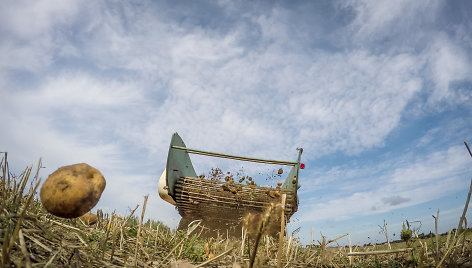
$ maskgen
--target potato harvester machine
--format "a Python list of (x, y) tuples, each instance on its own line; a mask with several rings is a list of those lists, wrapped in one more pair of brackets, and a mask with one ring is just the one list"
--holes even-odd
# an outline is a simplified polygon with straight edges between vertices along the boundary
[[(178, 229), (186, 228), (191, 221), (198, 219), (221, 226), (224, 224), (233, 226), (249, 212), (255, 213), (262, 212), (267, 205), (281, 201), (282, 194), (286, 194), (285, 215), (287, 221), (297, 211), (298, 205), (297, 191), (300, 187), (298, 178), (300, 169), (305, 167), (299, 162), (304, 149), (298, 148), (298, 157), (296, 162), (271, 160), (230, 155), (187, 148), (178, 134), (174, 133), (172, 137), (168, 153), (166, 168), (159, 179), (158, 188), (160, 197), (171, 204), (175, 205), (182, 218)], [(227, 181), (197, 176), (191, 161), (189, 154), (193, 154), (268, 164), (292, 166), (282, 186), (272, 187), (265, 187), (253, 185), (240, 184), (236, 181)]]

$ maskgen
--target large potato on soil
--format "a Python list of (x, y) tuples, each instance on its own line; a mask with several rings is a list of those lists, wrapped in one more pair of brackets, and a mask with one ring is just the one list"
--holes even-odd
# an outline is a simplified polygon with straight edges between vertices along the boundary
[(98, 170), (84, 163), (61, 167), (50, 175), (41, 188), (40, 195), (41, 201), (44, 207), (53, 215), (65, 218), (75, 218), (81, 216), (92, 209), (98, 202), (106, 184), (105, 178)]

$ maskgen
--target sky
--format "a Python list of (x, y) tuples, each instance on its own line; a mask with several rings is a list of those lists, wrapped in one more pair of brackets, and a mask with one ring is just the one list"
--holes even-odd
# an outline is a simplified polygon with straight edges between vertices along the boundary
[[(188, 147), (230, 154), (290, 161), (296, 160), (298, 147), (303, 148), (302, 162), (307, 166), (300, 174), (299, 207), (288, 226), (289, 232), (301, 228), (296, 235), (305, 244), (310, 243), (312, 230), (315, 242), (323, 235), (331, 239), (348, 232), (353, 245), (386, 241), (380, 228), (385, 220), (390, 240), (398, 239), (403, 221), (409, 220), (420, 232), (428, 233), (434, 226), (434, 216), (439, 209), (439, 231), (444, 232), (457, 227), (466, 199), (472, 175), (472, 161), (463, 141), (472, 142), (472, 1), (463, 1), (225, 1), (69, 1), (55, 0), (25, 1), (3, 1), (0, 14), (0, 151), (7, 152), (12, 170), (18, 173), (42, 157), (44, 168), (39, 172), (43, 180), (60, 166), (84, 162), (100, 170), (108, 182), (100, 201), (94, 209), (127, 214), (149, 194), (146, 216), (176, 227), (181, 218), (173, 206), (161, 200), (157, 193), (157, 181), (165, 167), (170, 138), (177, 131)], [(191, 155), (197, 174), (207, 174), (214, 167), (255, 176), (259, 185), (274, 186), (278, 178), (270, 176), (279, 166), (258, 165)]]

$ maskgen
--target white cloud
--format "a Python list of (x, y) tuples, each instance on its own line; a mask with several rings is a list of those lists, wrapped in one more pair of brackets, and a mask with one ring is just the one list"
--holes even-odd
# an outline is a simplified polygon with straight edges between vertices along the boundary
[[(386, 135), (397, 126), (404, 108), (413, 95), (420, 90), (421, 80), (414, 76), (418, 71), (414, 64), (415, 58), (410, 55), (401, 55), (391, 58), (384, 56), (376, 57), (363, 51), (331, 56), (320, 54), (312, 58), (304, 59), (291, 55), (286, 55), (284, 50), (268, 50), (261, 54), (251, 53), (243, 58), (237, 53), (216, 63), (186, 56), (183, 66), (174, 70), (175, 78), (171, 79), (170, 90), (164, 103), (151, 119), (151, 123), (146, 126), (149, 136), (153, 136), (162, 126), (186, 132), (187, 136), (200, 135), (191, 132), (211, 130), (218, 139), (214, 139), (205, 134), (200, 142), (218, 149), (226, 144), (241, 140), (247, 143), (237, 152), (250, 153), (263, 153), (264, 148), (274, 148), (269, 155), (276, 155), (301, 145), (322, 153), (343, 150), (354, 152), (381, 145)], [(222, 50), (237, 51), (239, 49), (224, 46)], [(271, 72), (266, 71), (263, 66), (271, 66)], [(299, 66), (309, 66), (305, 70)]]
[[(446, 196), (463, 188), (465, 181), (464, 175), (469, 169), (470, 158), (465, 157), (463, 146), (453, 146), (446, 150), (434, 152), (424, 157), (418, 156), (405, 162), (396, 159), (391, 161), (391, 167), (386, 166), (380, 176), (367, 176), (362, 179), (356, 176), (364, 173), (361, 168), (360, 172), (353, 170), (354, 177), (344, 176), (345, 182), (354, 181), (355, 187), (351, 188), (351, 192), (344, 191), (345, 196), (340, 196), (336, 194), (325, 193), (323, 199), (313, 200), (301, 204), (299, 219), (308, 222), (326, 219), (335, 219), (339, 220), (348, 219), (360, 215), (364, 216), (381, 213), (395, 209), (419, 204)], [(304, 196), (308, 196), (310, 192), (303, 192)]]
[(107, 166), (119, 164), (116, 162), (119, 151), (116, 144), (110, 143), (101, 143), (97, 142), (92, 145), (80, 140), (72, 133), (66, 134), (56, 130), (49, 120), (42, 116), (36, 116), (29, 114), (27, 116), (16, 114), (7, 114), (2, 110), (2, 123), (5, 128), (1, 135), (2, 143), (2, 151), (8, 151), (14, 160), (22, 163), (25, 161), (35, 161), (42, 156), (45, 163), (52, 163), (51, 170), (55, 166), (86, 161), (94, 165)]
[(464, 96), (459, 95), (462, 94), (451, 87), (451, 83), (455, 81), (467, 80), (471, 82), (472, 67), (468, 56), (461, 46), (457, 45), (452, 42), (444, 35), (439, 35), (434, 39), (425, 56), (429, 57), (431, 72), (431, 77), (435, 86), (428, 100), (431, 104), (444, 103), (458, 103), (467, 102), (471, 97), (471, 92), (465, 92)]
[(416, 74), (419, 78), (428, 82), (423, 85), (422, 93), (427, 96), (427, 104), (418, 109), (444, 109), (445, 105), (452, 105), (466, 103), (471, 99), (470, 90), (459, 88), (454, 88), (453, 83), (467, 81), (470, 85), (471, 81), (472, 66), (467, 51), (471, 48), (465, 40), (464, 32), (467, 27), (466, 23), (457, 25), (451, 22), (440, 26), (437, 21), (454, 15), (440, 13), (444, 8), (444, 3), (439, 1), (351, 1), (340, 6), (347, 8), (353, 8), (356, 12), (356, 18), (345, 28), (340, 30), (338, 34), (347, 36), (345, 42), (355, 48), (359, 47), (380, 53), (384, 53), (388, 55), (396, 55), (400, 53), (414, 53), (416, 57), (414, 64), (419, 67), (420, 72)]
[[(67, 73), (69, 74), (58, 75), (48, 80), (44, 85), (40, 91), (28, 92), (28, 94), (31, 102), (36, 101), (50, 108), (59, 108), (66, 110), (70, 108), (84, 109), (100, 109), (114, 107), (120, 107), (125, 108), (145, 101), (138, 83), (116, 80), (108, 80), (97, 79), (88, 75), (84, 75), (79, 73), (75, 74)], [(24, 99), (24, 97), (19, 98)]]
[(31, 2), (27, 1), (6, 2), (2, 5), (2, 9), (0, 12), (1, 22), (1, 29), (24, 40), (28, 40), (32, 38), (36, 38), (52, 30), (56, 25), (66, 23), (78, 13), (78, 5), (77, 1), (43, 0)]
[(122, 159), (122, 145), (118, 141), (110, 140), (110, 134), (119, 133), (120, 127), (125, 128), (128, 121), (133, 120), (135, 113), (129, 110), (138, 105), (146, 102), (134, 83), (102, 80), (78, 73), (59, 75), (49, 79), (45, 79), (44, 84), (35, 89), (1, 90), (3, 97), (0, 101), (0, 108), (3, 130), (0, 136), (3, 142), (2, 149), (17, 155), (19, 160), (36, 158), (42, 156), (55, 165), (61, 165), (84, 161), (93, 162), (98, 162), (103, 166), (117, 165)]
[[(125, 4), (123, 12), (101, 6), (85, 15), (90, 20), (79, 29), (77, 39), (82, 43), (89, 42), (78, 51), (76, 47), (64, 42), (67, 55), (84, 55), (104, 70), (122, 69), (126, 71), (126, 77), (133, 77), (133, 71), (144, 83), (133, 85), (157, 96), (155, 104), (143, 103), (138, 112), (141, 121), (129, 124), (140, 131), (133, 133), (133, 128), (128, 128), (123, 135), (133, 139), (140, 137), (142, 147), (164, 149), (162, 139), (168, 139), (169, 134), (177, 130), (184, 132), (186, 136), (197, 136), (196, 140), (205, 147), (219, 148), (236, 141), (237, 153), (287, 157), (287, 151), (301, 145), (308, 147), (306, 152), (317, 150), (321, 155), (337, 151), (355, 153), (383, 145), (385, 139), (398, 124), (406, 106), (423, 86), (422, 70), (425, 59), (409, 53), (393, 54), (375, 54), (363, 49), (327, 54), (323, 50), (305, 55), (299, 54), (302, 45), (295, 45), (288, 37), (287, 15), (285, 10), (274, 8), (265, 13), (254, 15), (253, 22), (258, 24), (262, 30), (262, 46), (253, 51), (243, 45), (244, 27), (235, 28), (224, 35), (209, 30), (184, 28), (152, 15), (152, 11), (141, 10)], [(381, 17), (390, 22), (398, 17), (409, 6), (402, 2), (392, 7), (388, 16), (377, 16), (376, 10), (388, 10), (381, 6), (367, 3), (358, 5), (367, 13), (358, 13), (358, 19), (365, 25), (375, 25), (382, 28)], [(68, 101), (107, 101), (96, 93), (97, 89), (83, 85), (85, 91)], [(60, 85), (60, 78), (53, 87), (64, 87), (60, 94), (70, 94), (74, 85), (65, 85), (67, 78)], [(445, 49), (442, 57), (434, 66), (443, 66), (442, 62), (449, 62), (450, 50)], [(441, 85), (463, 76), (452, 77), (444, 74), (438, 78)], [(132, 90), (116, 93), (123, 100)], [(48, 22), (41, 29), (47, 33), (53, 24)], [(215, 140), (207, 134), (210, 129), (219, 138)], [(39, 62), (50, 64), (52, 55), (45, 53), (49, 59)], [(110, 87), (119, 87), (120, 80)], [(131, 18), (135, 21), (123, 21), (123, 16), (127, 19)], [(418, 10), (423, 5), (418, 5), (412, 10)], [(39, 63), (31, 64), (37, 70)], [(265, 148), (275, 148), (267, 153)], [(194, 133), (203, 130), (203, 135)]]
[(78, 7), (76, 1), (52, 1), (19, 1), (3, 3), (0, 13), (0, 27), (3, 37), (0, 41), (0, 69), (7, 68), (37, 72), (44, 70), (53, 62), (54, 50), (61, 46), (61, 41), (56, 39), (54, 34), (58, 26), (68, 25), (74, 19), (78, 12)]
[(427, 25), (436, 19), (437, 11), (441, 8), (442, 3), (438, 1), (409, 1), (405, 0), (397, 1), (362, 1), (354, 0), (344, 4), (345, 6), (353, 8), (356, 12), (356, 17), (349, 27), (355, 34), (356, 40), (361, 42), (370, 41), (377, 41), (385, 39), (398, 38), (407, 35), (422, 26)]
[[(132, 17), (138, 20), (127, 25), (122, 20), (122, 14), (113, 10), (94, 12), (97, 16), (84, 27), (88, 30), (81, 33), (80, 38), (91, 36), (91, 46), (84, 47), (81, 54), (91, 56), (103, 69), (120, 68), (139, 72), (145, 82), (146, 90), (157, 92), (162, 98), (155, 104), (156, 108), (144, 105), (139, 113), (145, 110), (150, 113), (142, 115), (149, 121), (134, 126), (140, 129), (138, 133), (127, 133), (127, 137), (141, 137), (142, 147), (163, 148), (161, 140), (167, 138), (171, 132), (178, 130), (184, 132), (186, 136), (194, 136), (196, 131), (205, 131), (198, 143), (218, 149), (232, 143), (239, 153), (285, 158), (289, 150), (304, 144), (308, 152), (316, 150), (324, 154), (339, 150), (355, 153), (377, 146), (382, 146), (384, 138), (397, 126), (405, 106), (421, 86), (415, 57), (409, 54), (389, 55), (373, 55), (363, 50), (328, 55), (320, 52), (307, 57), (286, 50), (290, 48), (298, 49), (286, 37), (290, 29), (279, 19), (286, 16), (283, 10), (276, 8), (266, 14), (257, 16), (254, 20), (262, 29), (263, 46), (256, 51), (247, 50), (240, 41), (244, 28), (237, 28), (223, 36), (211, 31), (197, 30), (187, 33), (188, 29), (172, 26), (145, 12), (142, 17), (133, 15), (133, 7), (125, 5)], [(88, 98), (88, 104), (92, 99), (105, 100), (99, 96), (93, 96), (95, 89), (90, 86), (90, 92), (78, 96), (77, 101)], [(149, 89), (155, 80), (160, 85), (167, 85), (167, 89)], [(215, 140), (207, 134), (209, 130), (219, 138)], [(71, 94), (69, 84), (62, 94)], [(149, 81), (150, 74), (156, 75)]]
[(50, 54), (50, 50), (53, 45), (50, 39), (46, 38), (37, 39), (34, 44), (23, 45), (19, 45), (12, 42), (5, 41), (0, 43), (0, 71), (4, 73), (6, 69), (13, 70), (18, 70), (36, 72), (41, 68), (50, 65), (52, 61), (52, 55)]
[(416, 146), (419, 147), (427, 146), (427, 145), (431, 144), (431, 143), (435, 137), (440, 131), (440, 129), (438, 128), (435, 128), (428, 130), (423, 137), (420, 138)]

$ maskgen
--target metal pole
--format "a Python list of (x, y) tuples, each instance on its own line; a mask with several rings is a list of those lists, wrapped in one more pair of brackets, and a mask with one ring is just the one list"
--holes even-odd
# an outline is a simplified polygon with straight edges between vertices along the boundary
[(232, 155), (218, 153), (210, 152), (199, 150), (178, 146), (172, 146), (173, 149), (183, 150), (189, 153), (202, 155), (216, 157), (244, 161), (261, 163), (270, 164), (276, 164), (281, 165), (294, 166), (298, 164), (297, 162), (271, 160), (256, 158), (245, 157)]

